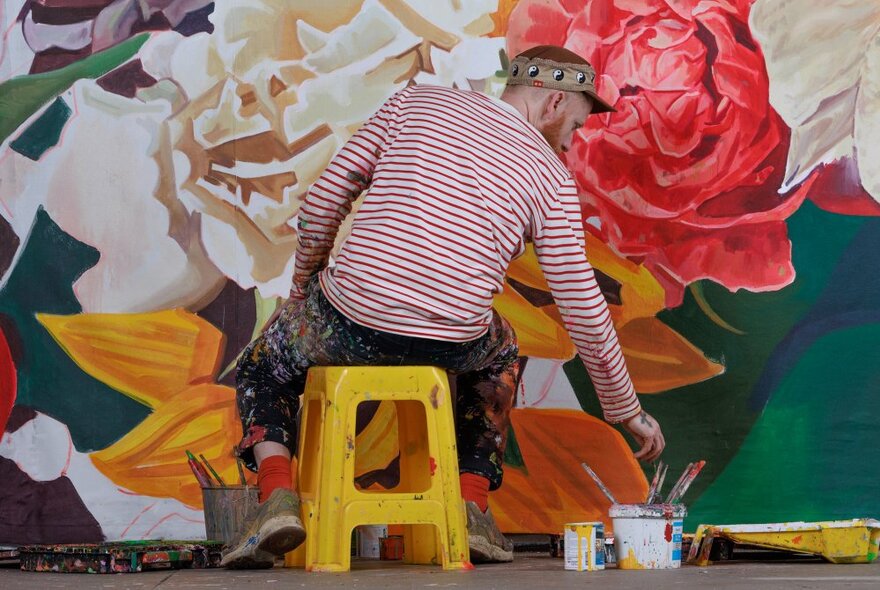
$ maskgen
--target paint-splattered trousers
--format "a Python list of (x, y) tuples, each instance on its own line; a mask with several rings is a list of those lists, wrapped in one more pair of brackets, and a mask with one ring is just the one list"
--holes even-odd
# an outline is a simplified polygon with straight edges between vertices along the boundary
[(455, 419), (460, 471), (487, 477), (493, 490), (500, 486), (503, 473), (502, 462), (509, 424), (509, 414), (514, 401), (519, 374), (518, 351), (515, 334), (507, 322), (495, 312), (486, 335), (472, 341), (460, 343), (410, 337), (374, 330), (353, 322), (334, 308), (323, 294), (316, 279), (308, 285), (305, 299), (289, 301), (277, 319), (244, 352), (239, 363), (236, 380), (238, 408), (243, 426), (243, 437), (236, 451), (248, 467), (256, 471), (253, 448), (258, 442), (271, 441), (283, 444), (295, 456), (298, 425), (299, 397), (304, 390), (308, 368), (313, 366), (414, 365), (432, 365), (447, 369), (456, 392)]

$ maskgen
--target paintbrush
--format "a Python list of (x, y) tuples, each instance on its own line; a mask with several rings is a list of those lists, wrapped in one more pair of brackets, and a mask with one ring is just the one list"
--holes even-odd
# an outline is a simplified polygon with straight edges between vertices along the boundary
[(203, 487), (213, 487), (213, 480), (205, 468), (193, 454), (189, 450), (185, 450), (186, 455), (191, 463), (190, 466), (198, 471), (201, 476), (200, 484), (201, 482)]
[(665, 503), (670, 503), (671, 498), (674, 497), (689, 472), (693, 467), (694, 463), (689, 463), (684, 471), (674, 485), (666, 499)]
[(670, 502), (671, 503), (679, 502), (682, 498), (696, 477), (700, 472), (706, 463), (705, 460), (701, 460), (693, 466), (677, 492)]
[(617, 504), (617, 503), (614, 497), (608, 489), (603, 483), (597, 475), (586, 463), (582, 463), (583, 468), (594, 481), (606, 497), (610, 500), (612, 504)]
[(227, 487), (225, 482), (208, 461), (203, 454), (198, 455), (202, 461), (216, 480), (220, 483), (221, 487)]
[(655, 464), (655, 472), (651, 483), (648, 492), (645, 502), (646, 504), (650, 504), (659, 482), (660, 472), (662, 471), (663, 463), (664, 462), (660, 461)]
[(211, 482), (209, 477), (203, 471), (200, 467), (192, 454), (187, 451), (187, 461), (201, 488), (211, 487)]
[(652, 500), (656, 501), (663, 499), (661, 494), (662, 490), (668, 470), (668, 464), (664, 464), (662, 473), (659, 480), (657, 488), (655, 491), (655, 496)]
[(239, 475), (240, 479), (241, 485), (247, 486), (247, 481), (243, 470), (242, 463), (241, 459), (236, 455), (236, 448), (233, 446), (232, 453), (235, 460)]

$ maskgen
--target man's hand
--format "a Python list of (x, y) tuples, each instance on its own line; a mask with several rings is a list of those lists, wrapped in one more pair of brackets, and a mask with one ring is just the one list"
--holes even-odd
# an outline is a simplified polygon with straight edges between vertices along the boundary
[(640, 414), (623, 423), (624, 428), (633, 436), (641, 447), (634, 455), (635, 459), (651, 462), (657, 459), (662, 452), (665, 446), (665, 440), (657, 421), (643, 410)]

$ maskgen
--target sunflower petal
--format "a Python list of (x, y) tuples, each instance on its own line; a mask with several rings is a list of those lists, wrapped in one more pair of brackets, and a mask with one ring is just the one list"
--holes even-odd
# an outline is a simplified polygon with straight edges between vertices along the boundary
[(143, 404), (154, 408), (189, 385), (212, 380), (219, 366), (224, 339), (223, 334), (208, 322), (184, 310), (177, 309), (143, 314), (85, 314), (66, 316), (37, 314), (37, 318), (66, 352), (85, 372)]
[(725, 367), (706, 358), (701, 352), (682, 336), (655, 317), (635, 318), (618, 329), (618, 335), (635, 388), (640, 393), (657, 393), (703, 381), (723, 373)]
[(397, 416), (395, 404), (389, 401), (382, 401), (367, 426), (356, 436), (355, 443), (356, 447), (355, 456), (355, 477), (374, 471), (386, 468), (399, 454)]
[(489, 497), (493, 513), (501, 530), (507, 533), (539, 533), (558, 534), (565, 522), (604, 521), (610, 525), (607, 516), (609, 502), (581, 467), (581, 462), (586, 462), (601, 478), (620, 503), (639, 502), (644, 500), (648, 487), (645, 477), (622, 435), (601, 420), (576, 410), (514, 409), (511, 413), (512, 424), (526, 469), (506, 468), (504, 476), (504, 484)]
[(227, 483), (236, 482), (239, 477), (230, 449), (239, 441), (241, 428), (234, 401), (235, 393), (232, 388), (215, 384), (200, 384), (184, 390), (157, 407), (154, 412), (121, 439), (109, 447), (91, 454), (92, 461), (99, 470), (120, 487), (141, 495), (175, 498), (192, 507), (202, 507), (201, 491), (186, 461), (185, 450), (204, 455)]
[(494, 308), (509, 322), (516, 332), (521, 356), (534, 356), (553, 359), (568, 360), (574, 357), (576, 350), (564, 327), (555, 321), (540, 308), (532, 305), (512, 287), (508, 286), (503, 292), (495, 297)]

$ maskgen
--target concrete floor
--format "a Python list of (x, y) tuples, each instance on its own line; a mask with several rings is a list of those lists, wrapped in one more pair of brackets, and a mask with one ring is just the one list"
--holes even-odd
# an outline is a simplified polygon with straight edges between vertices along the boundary
[(164, 571), (109, 575), (29, 573), (9, 567), (0, 568), (0, 587), (4, 590), (43, 589), (110, 589), (165, 590), (280, 589), (297, 588), (405, 589), (446, 587), (517, 590), (535, 590), (586, 587), (626, 590), (663, 590), (669, 588), (709, 588), (713, 590), (814, 589), (829, 590), (849, 588), (859, 589), (880, 588), (880, 563), (868, 565), (834, 565), (817, 561), (767, 562), (750, 562), (734, 561), (705, 568), (686, 566), (678, 570), (656, 571), (626, 571), (611, 569), (602, 572), (582, 573), (564, 571), (562, 560), (539, 554), (518, 554), (514, 563), (481, 566), (470, 572), (445, 572), (435, 567), (402, 565), (398, 563), (371, 561), (354, 562), (352, 572), (341, 574), (319, 574), (278, 567), (272, 570), (255, 571), (193, 570)]

